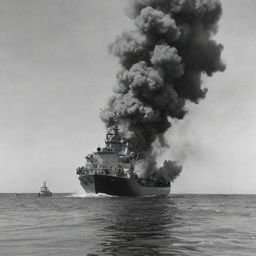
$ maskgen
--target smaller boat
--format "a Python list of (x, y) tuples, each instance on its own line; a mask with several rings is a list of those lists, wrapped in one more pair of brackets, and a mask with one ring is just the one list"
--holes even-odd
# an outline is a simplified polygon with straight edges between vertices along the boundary
[(45, 180), (43, 184), (40, 188), (40, 192), (38, 194), (39, 197), (50, 197), (52, 196), (52, 192), (49, 191), (47, 185), (46, 187), (46, 182)]

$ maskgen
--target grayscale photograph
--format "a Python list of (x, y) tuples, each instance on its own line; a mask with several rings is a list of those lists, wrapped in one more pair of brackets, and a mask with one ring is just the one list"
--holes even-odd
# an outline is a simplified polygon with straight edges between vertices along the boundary
[(256, 256), (256, 250), (256, 72), (256, 1), (250, 0), (0, 0), (0, 224), (0, 256), (99, 256), (103, 255), (126, 256), (133, 255), (162, 256)]

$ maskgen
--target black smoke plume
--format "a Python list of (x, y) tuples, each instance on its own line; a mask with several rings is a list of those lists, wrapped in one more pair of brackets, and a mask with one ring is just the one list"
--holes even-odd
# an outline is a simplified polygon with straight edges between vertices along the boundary
[(217, 0), (129, 0), (129, 6), (127, 10), (127, 15), (134, 20), (135, 28), (130, 31), (123, 31), (110, 46), (110, 52), (119, 59), (121, 68), (117, 75), (117, 85), (114, 89), (114, 94), (109, 101), (108, 105), (101, 113), (101, 117), (108, 127), (113, 125), (113, 117), (116, 112), (123, 136), (129, 141), (133, 151), (140, 152), (140, 158), (144, 169), (148, 174), (157, 171), (166, 177), (171, 181), (178, 176), (182, 168), (172, 161), (165, 161), (162, 167), (157, 169), (155, 143), (160, 147), (166, 147), (167, 143), (163, 135), (170, 126), (173, 118), (182, 119), (186, 113), (185, 104), (187, 100), (196, 103), (205, 97), (207, 90), (202, 87), (201, 75), (205, 73), (209, 76), (218, 71), (224, 71), (225, 67), (221, 60), (222, 45), (215, 42), (212, 38), (217, 31), (219, 21), (222, 11), (221, 3)]

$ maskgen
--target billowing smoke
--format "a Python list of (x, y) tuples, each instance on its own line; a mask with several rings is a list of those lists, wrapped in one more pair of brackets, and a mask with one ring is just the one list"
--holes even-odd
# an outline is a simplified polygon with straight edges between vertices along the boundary
[(130, 31), (123, 31), (110, 46), (110, 52), (119, 59), (121, 67), (117, 75), (117, 85), (114, 89), (114, 94), (109, 101), (108, 105), (101, 113), (101, 117), (108, 127), (113, 125), (113, 117), (115, 112), (123, 135), (129, 141), (133, 151), (140, 152), (141, 165), (146, 173), (159, 172), (171, 181), (178, 176), (182, 168), (174, 161), (164, 161), (163, 167), (157, 168), (155, 144), (159, 147), (164, 147), (168, 145), (164, 137), (166, 130), (171, 127), (171, 119), (182, 119), (186, 113), (185, 104), (187, 100), (196, 103), (205, 97), (207, 90), (202, 87), (202, 73), (209, 76), (218, 71), (224, 71), (225, 67), (220, 58), (223, 46), (215, 42), (212, 38), (217, 31), (219, 18), (222, 12), (221, 3), (217, 0), (129, 0), (129, 6), (127, 10), (127, 15), (134, 20), (135, 28)]

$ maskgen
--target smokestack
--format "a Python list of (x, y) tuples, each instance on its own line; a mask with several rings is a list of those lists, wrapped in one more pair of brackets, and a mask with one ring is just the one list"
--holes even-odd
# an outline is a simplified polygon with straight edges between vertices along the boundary
[(225, 66), (221, 60), (222, 45), (215, 42), (212, 38), (217, 31), (219, 20), (222, 12), (221, 3), (217, 0), (134, 0), (130, 2), (126, 12), (129, 17), (134, 20), (135, 28), (130, 31), (123, 31), (109, 47), (111, 53), (120, 59), (120, 70), (117, 74), (117, 84), (114, 89), (114, 93), (107, 106), (100, 114), (107, 127), (112, 126), (114, 113), (116, 113), (119, 125), (123, 134), (130, 143), (133, 151), (141, 153), (145, 173), (159, 172), (171, 181), (178, 176), (182, 168), (174, 161), (165, 161), (162, 167), (157, 168), (156, 159), (157, 155), (154, 148), (156, 144), (160, 147), (166, 147), (167, 143), (163, 136), (170, 126), (173, 118), (182, 119), (186, 113), (185, 105), (186, 101), (197, 103), (205, 97), (207, 90), (202, 87), (201, 74), (211, 76), (218, 71), (224, 71)]

